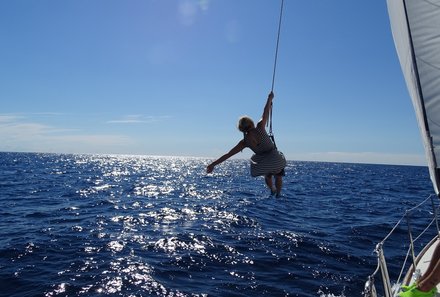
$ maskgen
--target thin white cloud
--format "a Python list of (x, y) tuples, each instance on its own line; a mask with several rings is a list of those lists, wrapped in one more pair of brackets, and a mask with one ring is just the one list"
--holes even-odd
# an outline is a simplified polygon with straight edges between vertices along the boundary
[(22, 115), (18, 116), (12, 115), (0, 115), (0, 151), (23, 151), (46, 152), (83, 153), (92, 153), (121, 152), (125, 149), (133, 145), (135, 141), (129, 137), (124, 135), (106, 134), (93, 134), (81, 133), (76, 129), (67, 129), (39, 123), (37, 121), (29, 119)]
[(21, 118), (23, 117), (16, 115), (0, 115), (0, 123), (5, 123), (12, 122)]
[(112, 124), (130, 124), (149, 123), (157, 122), (170, 118), (170, 116), (154, 116), (134, 115), (129, 115), (119, 118), (121, 119), (111, 120), (110, 120), (105, 123)]
[(78, 131), (77, 129), (70, 129), (58, 128), (38, 123), (28, 122), (9, 122), (4, 124), (0, 123), (0, 135), (3, 134), (3, 135), (7, 134), (29, 136), (48, 134), (57, 133), (69, 132)]
[(30, 122), (27, 120), (25, 116), (21, 115), (0, 115), (0, 135), (4, 139), (8, 137), (10, 138), (31, 137), (45, 133), (49, 133), (50, 127), (43, 124)]

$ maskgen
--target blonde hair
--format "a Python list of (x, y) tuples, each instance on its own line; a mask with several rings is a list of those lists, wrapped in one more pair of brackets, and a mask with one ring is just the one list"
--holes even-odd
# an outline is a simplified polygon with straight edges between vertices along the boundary
[(255, 125), (253, 121), (250, 117), (246, 116), (241, 116), (238, 122), (238, 129), (242, 132), (246, 132)]

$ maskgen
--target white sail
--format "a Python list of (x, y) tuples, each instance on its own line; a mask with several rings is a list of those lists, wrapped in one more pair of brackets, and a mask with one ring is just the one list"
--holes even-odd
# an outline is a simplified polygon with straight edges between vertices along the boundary
[(440, 0), (387, 0), (388, 9), (393, 36), (401, 66), (414, 107), (425, 148), (430, 173), (436, 194), (439, 195), (440, 181), (440, 172), (439, 168), (440, 156)]

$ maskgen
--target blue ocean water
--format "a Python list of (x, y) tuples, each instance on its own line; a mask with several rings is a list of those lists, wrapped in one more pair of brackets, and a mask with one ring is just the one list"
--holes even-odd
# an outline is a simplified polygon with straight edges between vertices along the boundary
[[(405, 210), (433, 193), (427, 167), (395, 166), (288, 161), (282, 198), (270, 196), (262, 178), (250, 178), (247, 160), (230, 160), (217, 167), (213, 175), (205, 175), (205, 167), (209, 160), (197, 158), (13, 153), (0, 153), (0, 295), (5, 296), (327, 296), (361, 296), (366, 279), (376, 267), (375, 245), (388, 233)], [(401, 231), (394, 243), (398, 248), (390, 247), (387, 251), (392, 258), (400, 260), (398, 253), (407, 232)], [(398, 267), (390, 263), (390, 273), (395, 276)]]

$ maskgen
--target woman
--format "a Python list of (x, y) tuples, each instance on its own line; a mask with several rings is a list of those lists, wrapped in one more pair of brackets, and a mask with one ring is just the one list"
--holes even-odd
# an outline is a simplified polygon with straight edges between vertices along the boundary
[[(255, 153), (251, 158), (251, 176), (265, 176), (265, 181), (272, 194), (276, 194), (278, 198), (281, 194), (282, 182), (282, 176), (284, 176), (284, 169), (286, 165), (286, 161), (284, 155), (278, 151), (274, 144), (271, 140), (265, 129), (274, 96), (272, 91), (268, 96), (261, 120), (255, 125), (251, 118), (244, 116), (239, 119), (238, 128), (244, 135), (243, 139), (227, 153), (207, 166), (207, 173), (211, 173), (216, 165), (221, 163), (244, 149), (244, 148), (248, 147)], [(273, 176), (275, 180), (275, 187), (273, 183)]]

